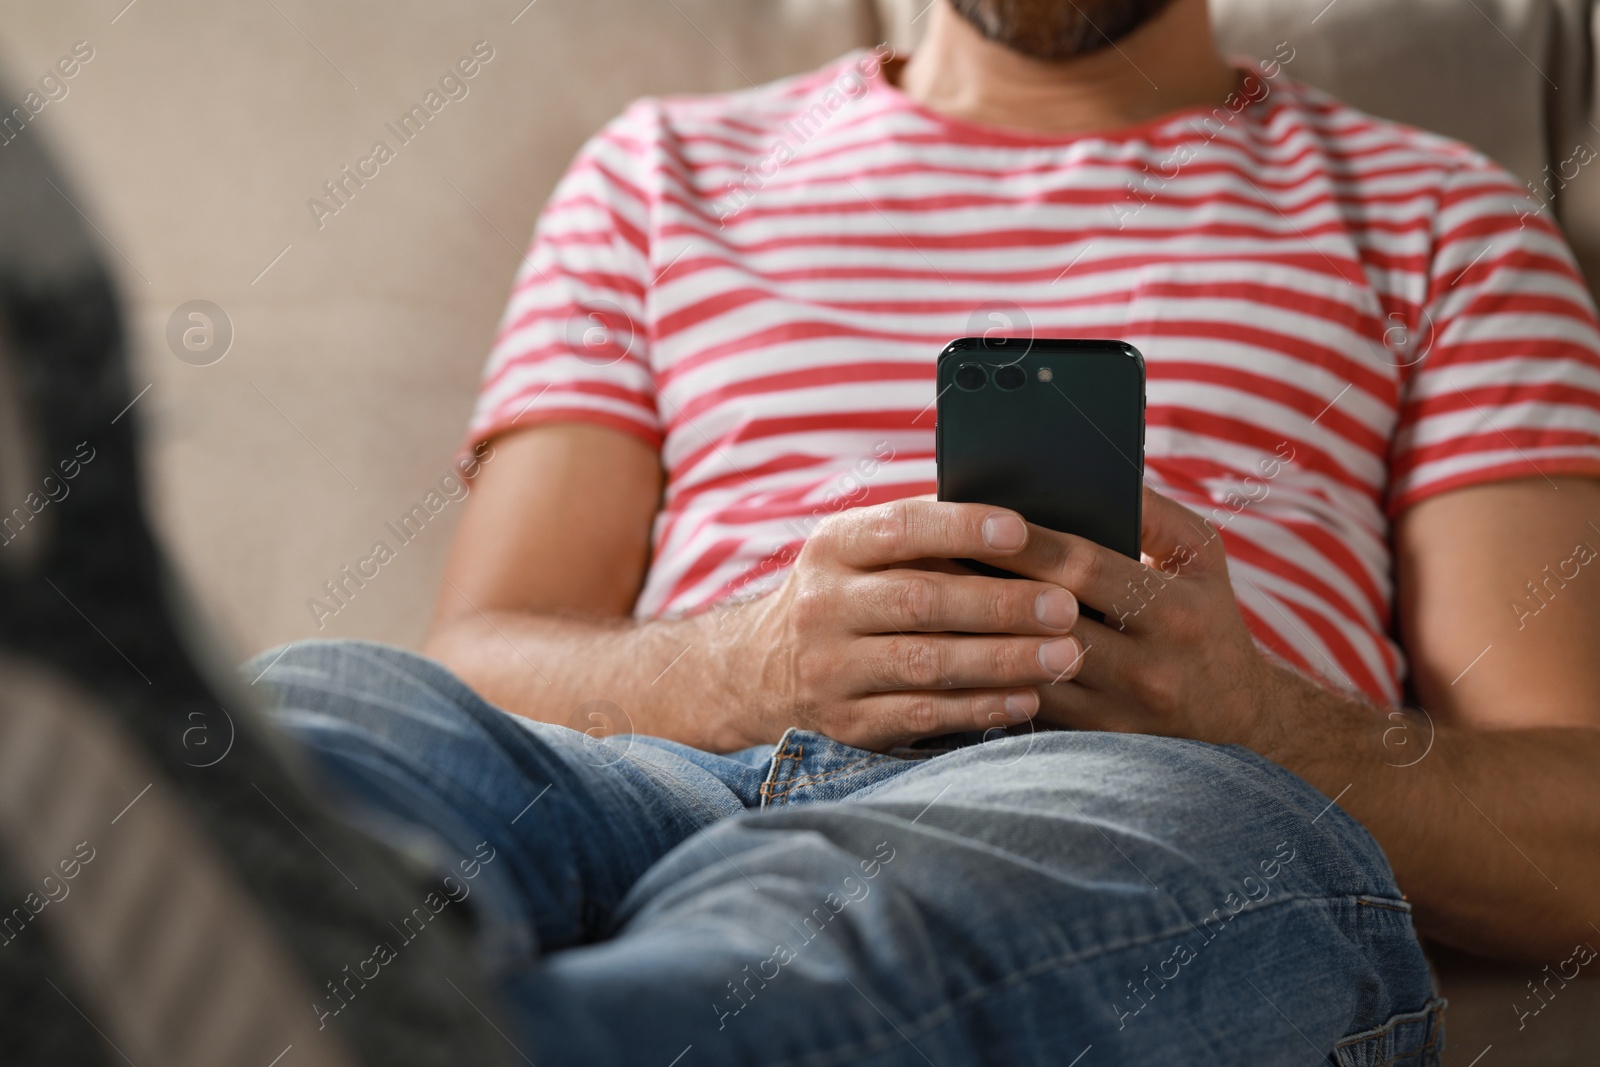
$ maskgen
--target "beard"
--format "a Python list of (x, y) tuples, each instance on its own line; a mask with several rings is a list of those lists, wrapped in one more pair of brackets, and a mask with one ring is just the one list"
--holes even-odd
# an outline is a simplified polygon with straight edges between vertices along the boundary
[(1045, 61), (1062, 61), (1097, 51), (1124, 37), (1166, 7), (1171, 0), (949, 0), (953, 9), (989, 40), (1028, 57)]

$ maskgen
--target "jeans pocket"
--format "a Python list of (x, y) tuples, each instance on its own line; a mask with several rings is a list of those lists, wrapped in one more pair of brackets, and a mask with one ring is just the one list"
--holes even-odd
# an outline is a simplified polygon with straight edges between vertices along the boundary
[(1421, 1010), (1395, 1015), (1381, 1026), (1346, 1037), (1332, 1050), (1331, 1059), (1340, 1067), (1438, 1067), (1442, 1063), (1445, 1000), (1433, 997)]

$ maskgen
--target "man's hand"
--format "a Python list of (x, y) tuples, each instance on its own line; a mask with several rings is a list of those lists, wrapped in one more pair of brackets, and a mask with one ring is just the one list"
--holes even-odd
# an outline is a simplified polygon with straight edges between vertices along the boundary
[(1106, 615), (1104, 624), (1085, 618), (1073, 629), (1087, 650), (1073, 683), (1046, 686), (1040, 721), (1071, 728), (1156, 734), (1263, 747), (1262, 732), (1274, 729), (1278, 718), (1268, 713), (1282, 674), (1252, 642), (1230, 583), (1224, 549), (1216, 530), (1197, 514), (1147, 488), (1143, 508), (1142, 561), (1136, 561), (1082, 538), (1037, 528), (1030, 529), (1029, 546), (1005, 565), (1014, 572), (1065, 587)]
[(947, 562), (972, 557), (1004, 567), (1029, 552), (1035, 534), (1016, 513), (992, 506), (910, 499), (838, 514), (817, 527), (779, 590), (721, 619), (721, 674), (736, 690), (724, 704), (748, 709), (747, 743), (770, 741), (788, 725), (802, 726), (858, 747), (881, 750), (903, 741), (953, 732), (1015, 725), (1031, 718), (1039, 708), (1038, 685), (1072, 677), (1082, 659), (1082, 645), (1067, 633), (1079, 622), (1076, 599), (1052, 579), (1024, 580), (979, 576)]

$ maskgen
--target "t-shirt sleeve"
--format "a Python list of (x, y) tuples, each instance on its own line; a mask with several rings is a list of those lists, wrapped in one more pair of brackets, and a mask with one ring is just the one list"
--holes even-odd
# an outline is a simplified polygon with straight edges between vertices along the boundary
[(1402, 372), (1399, 418), (1390, 457), (1389, 512), (1393, 517), (1424, 498), (1449, 490), (1509, 479), (1580, 475), (1600, 477), (1600, 339), (1593, 301), (1558, 230), (1520, 184), (1490, 161), (1474, 155), (1452, 171), (1442, 187), (1427, 301), (1412, 334), (1413, 349)]
[(644, 318), (650, 270), (650, 204), (648, 175), (652, 104), (639, 102), (584, 145), (539, 218), (532, 245), (519, 269), (486, 366), (466, 442), (468, 448), (513, 428), (560, 421), (599, 425), (629, 433), (658, 448), (663, 440)]

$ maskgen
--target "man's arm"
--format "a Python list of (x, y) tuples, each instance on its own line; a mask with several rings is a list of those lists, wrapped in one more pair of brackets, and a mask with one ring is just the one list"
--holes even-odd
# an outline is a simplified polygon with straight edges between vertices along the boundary
[[(451, 667), (491, 703), (532, 717), (588, 729), (592, 723), (566, 720), (586, 700), (615, 698), (618, 687), (608, 683), (619, 669), (662, 670), (691, 635), (689, 627), (663, 625), (642, 633), (626, 623), (647, 568), (651, 524), (661, 495), (662, 477), (657, 452), (630, 435), (579, 424), (564, 424), (500, 436), (494, 442), (494, 461), (482, 466), (448, 557), (425, 653)], [(610, 723), (604, 732), (627, 732), (627, 723)]]
[[(1160, 573), (1151, 602), (1122, 630), (1085, 621), (1076, 629), (1089, 646), (1077, 680), (1047, 689), (1042, 719), (1079, 727), (1143, 731), (1246, 745), (1306, 778), (1366, 825), (1383, 845), (1424, 935), (1464, 949), (1496, 956), (1549, 960), (1568, 955), (1579, 940), (1600, 939), (1600, 622), (1600, 559), (1579, 543), (1600, 547), (1600, 482), (1564, 479), (1506, 483), (1454, 491), (1420, 503), (1399, 519), (1396, 536), (1402, 627), (1423, 712), (1396, 716), (1269, 660), (1250, 642), (1231, 591), (1219, 540), (1201, 538), (1202, 520), (1164, 498), (1147, 494), (1146, 551)], [(1060, 582), (1090, 603), (1110, 603), (1152, 570), (1077, 539), (1043, 534), (1030, 539), (1029, 560), (1007, 564), (1023, 573)], [(1529, 616), (1512, 608), (1518, 599), (1539, 610)], [(1542, 601), (1528, 596), (1530, 580), (1541, 590)]]
[(1018, 515), (988, 506), (911, 500), (839, 513), (818, 526), (775, 592), (735, 607), (676, 620), (637, 623), (629, 617), (647, 568), (652, 523), (659, 507), (662, 479), (656, 451), (625, 433), (577, 424), (551, 424), (497, 437), (493, 463), (483, 464), (451, 552), (426, 652), (450, 667), (489, 700), (515, 713), (588, 731), (648, 733), (718, 752), (774, 740), (790, 725), (805, 727), (861, 747), (882, 748), (917, 737), (1019, 724), (1038, 710), (1037, 684), (1072, 674), (1081, 648), (1068, 632), (1077, 620), (1077, 601), (1056, 585), (933, 571), (922, 561), (980, 556), (1002, 560), (1023, 547), (1028, 534)]
[(1437, 759), (1382, 776), (1426, 771), (1411, 785), (1378, 780), (1371, 798), (1353, 808), (1366, 823), (1394, 835), (1405, 813), (1377, 811), (1385, 790), (1429, 796), (1454, 830), (1437, 837), (1412, 832), (1391, 847), (1391, 859), (1415, 889), (1424, 930), (1441, 941), (1486, 952), (1568, 953), (1577, 939), (1600, 941), (1600, 709), (1600, 489), (1593, 479), (1560, 478), (1509, 482), (1451, 492), (1423, 501), (1400, 517), (1395, 534), (1401, 631), (1418, 700), (1438, 724)]

